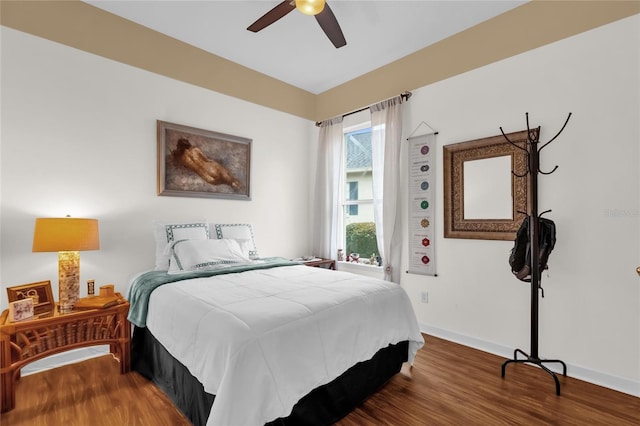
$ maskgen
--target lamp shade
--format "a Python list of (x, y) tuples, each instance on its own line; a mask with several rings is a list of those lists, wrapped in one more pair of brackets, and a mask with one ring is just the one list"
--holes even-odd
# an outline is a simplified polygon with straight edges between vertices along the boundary
[(94, 219), (78, 218), (64, 217), (66, 218), (36, 218), (32, 252), (39, 252), (80, 251), (100, 250), (98, 220)]

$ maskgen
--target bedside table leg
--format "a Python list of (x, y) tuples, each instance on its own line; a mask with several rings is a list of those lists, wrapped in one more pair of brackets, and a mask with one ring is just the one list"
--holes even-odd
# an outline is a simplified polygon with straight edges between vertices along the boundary
[(11, 368), (11, 357), (9, 341), (4, 334), (0, 343), (0, 382), (1, 402), (1, 412), (5, 412), (14, 408), (15, 404), (15, 393), (13, 372)]
[(120, 343), (121, 358), (120, 359), (120, 371), (122, 375), (131, 371), (130, 345), (129, 339), (123, 339)]
[(0, 377), (2, 398), (1, 412), (9, 411), (13, 409), (15, 405), (15, 392), (14, 383), (12, 377), (11, 370), (6, 372), (2, 372)]
[(118, 352), (119, 356), (121, 375), (130, 372), (131, 368), (130, 344), (131, 340), (131, 326), (126, 317), (126, 313), (119, 313), (119, 323), (122, 325), (117, 345), (112, 345), (111, 352), (115, 354), (114, 350)]

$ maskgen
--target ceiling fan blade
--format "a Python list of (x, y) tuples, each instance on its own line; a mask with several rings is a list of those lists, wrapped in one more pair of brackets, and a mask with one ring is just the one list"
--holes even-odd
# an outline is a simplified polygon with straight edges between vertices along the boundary
[(328, 3), (325, 4), (324, 10), (315, 16), (317, 21), (324, 32), (337, 49), (347, 44), (345, 38), (338, 22)]
[(272, 24), (286, 15), (295, 9), (295, 3), (289, 0), (285, 0), (276, 6), (257, 20), (246, 29), (253, 32), (257, 32)]

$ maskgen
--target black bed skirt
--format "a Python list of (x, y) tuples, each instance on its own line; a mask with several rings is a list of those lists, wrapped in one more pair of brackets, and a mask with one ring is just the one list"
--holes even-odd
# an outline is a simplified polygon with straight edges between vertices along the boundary
[[(376, 391), (394, 375), (400, 371), (403, 362), (407, 362), (408, 352), (408, 342), (404, 341), (379, 350), (370, 360), (358, 363), (333, 381), (315, 389), (305, 396), (294, 406), (291, 414), (285, 418), (280, 418), (268, 423), (269, 426), (316, 426), (332, 424), (346, 415), (369, 396)], [(194, 425), (205, 425), (215, 396), (205, 392), (201, 383), (157, 341), (147, 328), (135, 327), (132, 342), (132, 368), (156, 384), (173, 402)]]

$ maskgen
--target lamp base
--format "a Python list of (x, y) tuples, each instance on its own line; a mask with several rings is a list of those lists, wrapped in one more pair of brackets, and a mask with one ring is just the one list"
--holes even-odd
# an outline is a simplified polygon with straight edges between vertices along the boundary
[(72, 311), (75, 304), (79, 299), (80, 282), (79, 281), (79, 251), (58, 251), (59, 271), (59, 311), (62, 313), (68, 313)]
[(59, 303), (58, 308), (59, 313), (63, 314), (67, 314), (73, 312), (73, 305), (70, 305), (68, 304), (64, 306), (60, 304)]

